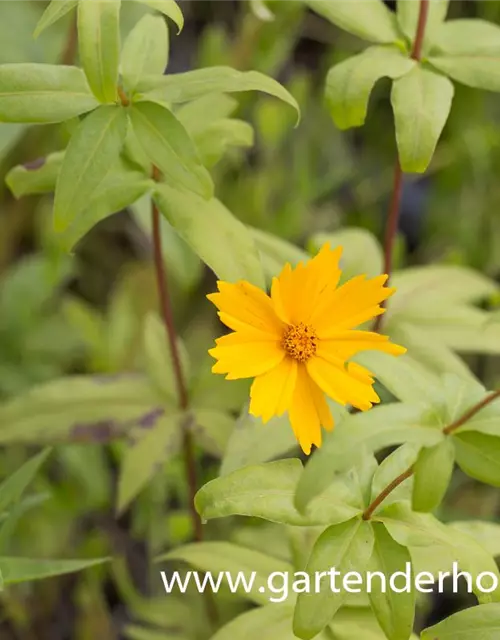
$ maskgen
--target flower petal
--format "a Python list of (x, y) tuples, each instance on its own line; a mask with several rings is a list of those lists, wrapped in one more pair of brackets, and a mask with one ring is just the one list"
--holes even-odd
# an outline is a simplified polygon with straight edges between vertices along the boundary
[(338, 331), (336, 334), (332, 333), (329, 339), (324, 339), (319, 341), (317, 349), (317, 355), (327, 360), (332, 357), (343, 360), (347, 360), (359, 352), (372, 350), (381, 351), (393, 355), (401, 355), (407, 351), (404, 347), (391, 343), (388, 337), (377, 333), (365, 331), (353, 330), (348, 331)]
[(289, 407), (295, 387), (297, 375), (297, 362), (291, 358), (285, 357), (278, 365), (266, 373), (255, 378), (251, 388), (250, 395), (251, 398), (249, 410), (250, 415), (261, 417), (264, 423), (274, 416), (282, 415)]
[(384, 312), (380, 303), (392, 295), (396, 289), (384, 287), (388, 275), (382, 275), (368, 280), (365, 276), (356, 276), (334, 291), (326, 294), (316, 307), (311, 321), (321, 339), (328, 339), (340, 330), (353, 328)]
[(328, 429), (333, 428), (333, 420), (324, 395), (309, 375), (304, 365), (298, 365), (297, 372), (297, 379), (293, 396), (289, 411), (291, 425), (301, 447), (306, 454), (310, 453), (312, 444), (321, 446), (322, 437), (321, 432), (321, 425)]
[(211, 294), (206, 297), (220, 310), (221, 320), (231, 328), (236, 330), (245, 328), (249, 330), (257, 330), (271, 335), (276, 339), (281, 338), (283, 331), (283, 324), (275, 313), (270, 297), (263, 291), (257, 287), (245, 281), (241, 281), (235, 284), (218, 281), (219, 293)]
[(360, 370), (367, 371), (355, 363), (350, 363), (345, 367), (343, 361), (332, 358), (326, 359), (316, 356), (307, 361), (306, 365), (308, 373), (323, 391), (334, 400), (342, 405), (349, 404), (361, 410), (371, 409), (372, 403), (378, 403), (379, 399), (372, 386), (374, 380), (368, 374), (363, 377)]
[(235, 379), (253, 377), (263, 374), (278, 365), (285, 356), (285, 354), (278, 341), (265, 341), (261, 342), (253, 341), (243, 341), (239, 342), (235, 336), (240, 337), (238, 333), (222, 337), (216, 347), (209, 350), (210, 354), (219, 361), (211, 367), (213, 373), (227, 374), (226, 379)]
[(338, 263), (343, 249), (339, 246), (333, 250), (326, 243), (314, 258), (305, 264), (299, 263), (293, 270), (288, 262), (278, 278), (273, 279), (271, 291), (271, 296), (276, 313), (286, 324), (296, 324), (300, 322), (309, 322), (321, 297), (332, 293), (337, 286), (341, 273)]

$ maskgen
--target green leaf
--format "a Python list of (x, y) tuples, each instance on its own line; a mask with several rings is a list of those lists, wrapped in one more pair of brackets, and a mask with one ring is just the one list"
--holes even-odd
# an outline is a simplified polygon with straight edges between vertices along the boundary
[(431, 56), (428, 60), (435, 68), (449, 76), (456, 81), (468, 86), (475, 88), (483, 89), (496, 92), (500, 91), (500, 68), (499, 64), (500, 58), (500, 53), (475, 53), (470, 55), (452, 56)]
[[(312, 581), (316, 581), (316, 576), (321, 572), (328, 572), (333, 568), (343, 576), (350, 571), (362, 572), (366, 567), (372, 553), (374, 541), (373, 531), (370, 524), (361, 519), (353, 519), (346, 522), (330, 526), (319, 537), (312, 551), (306, 570)], [(330, 621), (346, 599), (348, 592), (337, 585), (338, 594), (331, 589), (329, 576), (323, 578), (320, 590), (315, 589), (309, 592), (299, 593), (294, 615), (293, 630), (298, 637), (307, 640), (317, 635)]]
[(352, 498), (350, 489), (341, 482), (332, 485), (331, 490), (320, 500), (311, 502), (306, 515), (299, 513), (292, 503), (297, 482), (302, 472), (302, 464), (296, 458), (263, 464), (248, 466), (211, 481), (198, 490), (195, 501), (196, 507), (202, 518), (206, 520), (234, 515), (242, 515), (258, 517), (274, 522), (279, 522), (299, 526), (307, 526), (343, 522), (360, 513), (361, 509), (350, 504)]
[(352, 11), (352, 0), (304, 0), (307, 6), (340, 28), (369, 41), (381, 43), (391, 43), (402, 40), (398, 31), (395, 16), (384, 4), (381, 0), (364, 0), (361, 11)]
[(433, 46), (447, 55), (454, 56), (470, 55), (474, 57), (479, 54), (485, 54), (490, 53), (494, 56), (500, 52), (500, 26), (487, 21), (479, 19), (458, 19), (456, 20), (450, 20), (441, 25), (434, 39)]
[[(382, 589), (382, 581), (376, 577), (371, 583), (371, 588), (369, 593), (370, 603), (379, 623), (389, 640), (408, 640), (411, 634), (414, 622), (416, 601), (416, 593), (413, 588), (408, 592), (398, 593), (389, 587)], [(368, 565), (369, 571), (382, 573), (388, 579), (397, 572), (404, 572), (411, 559), (408, 549), (394, 541), (382, 524), (373, 523), (374, 543), (373, 552)]]
[[(377, 81), (384, 77), (395, 79), (405, 75), (416, 65), (415, 61), (407, 57), (397, 47), (379, 46), (369, 47), (363, 52), (346, 60), (330, 69), (326, 79), (326, 99), (333, 119), (337, 127), (342, 130), (362, 126), (365, 122), (370, 94)], [(325, 0), (321, 4), (326, 4)]]
[(12, 504), (19, 501), (23, 493), (34, 477), (50, 453), (50, 449), (46, 449), (26, 462), (15, 472), (3, 481), (0, 485), (0, 515)]
[(231, 214), (220, 201), (213, 199), (208, 201), (193, 194), (181, 192), (164, 184), (157, 184), (154, 198), (160, 211), (181, 237), (202, 260), (212, 269), (219, 279), (231, 282), (246, 280), (260, 287), (264, 287), (264, 278), (260, 261), (252, 236), (246, 226)]
[(449, 115), (454, 91), (453, 84), (445, 77), (418, 66), (407, 74), (394, 81), (391, 98), (395, 118), (396, 136), (402, 171), (421, 173), (426, 170), (431, 160), (439, 138)]
[(415, 513), (407, 502), (398, 502), (386, 506), (382, 503), (381, 507), (374, 516), (373, 520), (384, 524), (392, 538), (401, 545), (408, 547), (421, 546), (426, 547), (438, 544), (444, 546), (449, 545), (449, 535), (442, 523), (430, 514)]
[(308, 261), (310, 257), (304, 250), (277, 236), (265, 231), (259, 229), (251, 228), (250, 230), (254, 239), (261, 257), (266, 277), (266, 281), (270, 284), (274, 276), (278, 276), (287, 261), (294, 267), (300, 262)]
[(33, 387), (25, 393), (5, 403), (0, 406), (0, 444), (19, 443), (38, 444), (65, 441), (99, 442), (122, 436), (131, 432), (136, 427), (153, 422), (161, 413), (160, 399), (156, 391), (149, 386), (149, 382), (139, 375), (129, 375), (111, 376), (79, 376), (64, 378)]
[[(383, 460), (374, 474), (371, 488), (370, 503), (397, 477), (410, 468), (414, 463), (417, 458), (419, 451), (419, 445), (407, 444), (401, 446)], [(412, 478), (409, 478), (390, 493), (383, 503), (386, 508), (389, 504), (403, 500), (411, 500)]]
[(389, 404), (372, 409), (368, 412), (351, 415), (338, 425), (334, 431), (326, 437), (323, 446), (315, 452), (305, 468), (297, 488), (295, 502), (300, 511), (304, 510), (311, 499), (320, 494), (329, 486), (337, 473), (350, 467), (356, 459), (361, 446), (368, 452), (374, 452), (385, 447), (406, 442), (427, 446), (435, 445), (444, 437), (439, 430), (425, 425), (425, 408), (394, 404)]
[(494, 557), (500, 556), (500, 524), (492, 522), (488, 522), (473, 520), (468, 520), (464, 521), (455, 521), (447, 524), (448, 526), (461, 532), (474, 539)]
[(130, 118), (134, 131), (144, 151), (152, 163), (164, 174), (165, 178), (171, 182), (172, 186), (179, 188), (183, 187), (208, 199), (212, 196), (214, 187), (210, 175), (201, 162), (195, 146), (185, 129), (172, 113), (166, 108), (152, 102), (136, 103), (130, 110)]
[(72, 136), (65, 153), (63, 162), (56, 185), (54, 208), (54, 224), (57, 232), (64, 232), (81, 212), (85, 210), (90, 200), (107, 175), (111, 168), (117, 161), (125, 140), (127, 125), (126, 110), (120, 106), (102, 106), (84, 120)]
[(169, 45), (168, 30), (164, 19), (159, 16), (145, 15), (135, 26), (128, 35), (124, 43), (121, 56), (121, 73), (125, 88), (129, 91), (133, 92), (141, 78), (146, 73), (162, 75), (168, 62)]
[(211, 167), (215, 165), (224, 155), (230, 147), (252, 147), (254, 140), (254, 132), (252, 126), (248, 123), (244, 121), (236, 119), (222, 119), (212, 123), (202, 131), (192, 136), (204, 165)]
[(51, 0), (41, 17), (36, 26), (33, 36), (37, 38), (45, 29), (53, 24), (77, 6), (79, 0)]
[[(423, 48), (423, 53), (426, 53), (431, 46), (435, 46), (438, 34), (442, 28), (448, 10), (449, 0), (432, 0), (428, 6), (427, 16), (425, 28)], [(413, 43), (416, 36), (419, 16), (420, 2), (404, 0), (398, 0), (397, 5), (397, 17), (400, 27), (408, 39), (409, 43)]]
[(104, 558), (81, 560), (33, 559), (21, 557), (0, 557), (0, 568), (5, 584), (11, 584), (30, 581), (80, 571), (90, 567), (98, 565), (108, 561), (108, 558)]
[(414, 466), (414, 478), (412, 504), (414, 510), (420, 512), (431, 512), (439, 506), (448, 488), (452, 475), (455, 456), (454, 448), (450, 438), (447, 438), (436, 446), (422, 449)]
[(325, 243), (329, 243), (331, 248), (342, 246), (343, 252), (340, 261), (343, 282), (359, 274), (364, 274), (368, 277), (374, 277), (382, 274), (383, 264), (383, 253), (380, 244), (374, 235), (365, 229), (354, 227), (346, 227), (331, 233), (317, 233), (310, 238), (308, 245), (317, 253)]
[(247, 590), (239, 583), (237, 592), (246, 599), (249, 599), (257, 604), (269, 604), (269, 598), (273, 596), (272, 591), (268, 589), (268, 580), (270, 575), (275, 572), (293, 574), (293, 568), (291, 564), (258, 551), (249, 549), (229, 542), (201, 542), (179, 547), (159, 557), (156, 561), (182, 560), (199, 570), (216, 574), (222, 572), (226, 572), (236, 576), (241, 571), (247, 576), (255, 574), (255, 578), (251, 591)]
[(477, 432), (464, 432), (453, 435), (453, 442), (455, 446), (456, 460), (461, 469), (470, 476), (482, 482), (495, 486), (500, 487), (500, 438)]
[(256, 71), (241, 72), (229, 67), (216, 66), (183, 73), (168, 75), (162, 77), (152, 76), (147, 76), (140, 82), (138, 90), (144, 92), (142, 99), (151, 100), (172, 104), (186, 102), (202, 97), (208, 94), (247, 91), (260, 91), (276, 97), (290, 105), (299, 113), (298, 104), (291, 94), (279, 83), (273, 79)]
[(147, 6), (161, 13), (171, 19), (178, 27), (178, 32), (179, 34), (184, 25), (184, 18), (181, 10), (174, 0), (137, 0), (138, 2)]
[(64, 152), (55, 152), (40, 160), (35, 162), (17, 166), (10, 170), (5, 179), (6, 183), (16, 199), (26, 195), (48, 193), (54, 190), (56, 182), (63, 160)]
[[(368, 606), (365, 608), (351, 606), (341, 608), (330, 625), (330, 628), (334, 635), (335, 640), (368, 640), (386, 640), (386, 636), (381, 629), (374, 615)], [(417, 640), (416, 636), (412, 635), (410, 640)]]
[(220, 475), (225, 475), (243, 467), (281, 457), (298, 446), (287, 416), (273, 417), (265, 426), (260, 419), (253, 416), (244, 411), (237, 423), (230, 437), (221, 466)]
[(421, 640), (470, 640), (497, 640), (500, 629), (500, 605), (495, 603), (472, 607), (454, 614), (436, 625), (423, 630), (421, 636)]
[(270, 604), (270, 605), (257, 608), (246, 612), (236, 617), (217, 631), (211, 640), (234, 640), (236, 637), (239, 640), (253, 640), (258, 637), (261, 640), (295, 640), (296, 637), (292, 630), (292, 622), (293, 610), (290, 606), (279, 604)]
[[(145, 360), (145, 367), (152, 383), (167, 400), (175, 404), (178, 399), (178, 392), (167, 330), (163, 322), (157, 314), (151, 312), (146, 318), (144, 325), (144, 339), (143, 344)], [(184, 380), (189, 380), (189, 368), (188, 355), (183, 344), (178, 339), (177, 346)]]
[(93, 227), (99, 222), (109, 216), (126, 208), (134, 203), (149, 191), (153, 189), (155, 184), (153, 180), (145, 177), (143, 173), (138, 171), (132, 171), (120, 162), (116, 167), (112, 168), (92, 194), (85, 207), (60, 236), (60, 247), (68, 251)]
[(0, 64), (0, 122), (10, 122), (44, 124), (61, 122), (95, 109), (99, 104), (90, 91), (84, 73), (75, 67), (30, 63)]
[(173, 634), (163, 631), (164, 630), (159, 631), (155, 628), (143, 627), (128, 624), (124, 629), (124, 637), (128, 640), (188, 640), (188, 637), (184, 635), (180, 635), (176, 630)]
[(171, 412), (170, 415), (164, 415), (157, 420), (156, 424), (142, 435), (139, 440), (126, 451), (120, 470), (118, 485), (117, 512), (122, 513), (139, 493), (162, 467), (165, 462), (175, 456), (178, 452), (181, 432), (184, 427), (183, 421), (188, 418), (177, 412)]
[(94, 94), (100, 102), (115, 102), (117, 98), (117, 88), (120, 51), (120, 37), (119, 20), (121, 0), (85, 0), (78, 3), (78, 37), (80, 60), (89, 84)]

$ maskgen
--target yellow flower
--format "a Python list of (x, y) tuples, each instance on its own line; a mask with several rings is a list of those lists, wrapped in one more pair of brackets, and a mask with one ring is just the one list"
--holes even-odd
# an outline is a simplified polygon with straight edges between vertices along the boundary
[(394, 289), (383, 287), (388, 277), (384, 275), (369, 279), (361, 274), (339, 287), (341, 246), (332, 251), (327, 243), (315, 257), (305, 264), (301, 263), (294, 269), (287, 263), (278, 278), (273, 278), (270, 296), (257, 287), (245, 281), (236, 283), (218, 282), (218, 293), (207, 296), (219, 310), (219, 317), (233, 332), (216, 340), (216, 347), (208, 351), (217, 361), (211, 371), (226, 375), (226, 379), (253, 378), (249, 413), (261, 417), (264, 422), (287, 411), (296, 437), (305, 453), (309, 455), (312, 445), (321, 446), (321, 426), (330, 431), (335, 426), (324, 394), (341, 405), (347, 404), (364, 411), (380, 400), (373, 389), (373, 374), (363, 367), (348, 360), (363, 350), (377, 350), (396, 355), (403, 354), (407, 349), (389, 342), (388, 337), (372, 332), (353, 329), (385, 311), (379, 304), (394, 293)]

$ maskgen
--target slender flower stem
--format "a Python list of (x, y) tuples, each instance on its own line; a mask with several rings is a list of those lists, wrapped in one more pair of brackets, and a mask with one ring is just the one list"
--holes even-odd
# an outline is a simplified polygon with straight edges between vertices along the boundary
[[(386, 223), (384, 249), (384, 273), (388, 275), (387, 285), (389, 281), (392, 271), (392, 259), (394, 244), (398, 228), (402, 191), (403, 174), (398, 156), (395, 163), (392, 194)], [(418, 62), (421, 58), (429, 7), (429, 0), (420, 0), (419, 14), (416, 32), (410, 57)], [(375, 319), (374, 330), (378, 332), (381, 328), (383, 320), (382, 314)], [(385, 308), (386, 302), (384, 301), (381, 306)]]
[[(413, 465), (404, 472), (398, 476), (382, 490), (366, 509), (361, 517), (365, 520), (370, 520), (376, 510), (382, 503), (396, 488), (413, 475), (414, 472)], [(442, 433), (447, 436), (451, 434), (466, 423), (480, 411), (494, 401), (500, 397), (500, 390), (496, 390), (488, 395), (468, 410), (460, 417), (442, 430)]]
[[(177, 335), (174, 323), (164, 259), (162, 249), (161, 224), (160, 212), (153, 201), (152, 206), (152, 232), (154, 260), (160, 308), (168, 339), (176, 383), (180, 410), (187, 411), (189, 407), (189, 398), (186, 383), (182, 369), (180, 354), (177, 341)], [(199, 542), (203, 540), (203, 527), (199, 516), (196, 510), (194, 500), (197, 490), (197, 477), (191, 429), (191, 420), (187, 415), (182, 425), (183, 451), (189, 496), (189, 505), (195, 541)], [(215, 627), (219, 618), (211, 592), (204, 591), (204, 599), (207, 615), (211, 623)], [(153, 167), (153, 178), (157, 180), (161, 177), (157, 167)]]
[(65, 46), (64, 50), (61, 57), (61, 65), (72, 65), (75, 60), (78, 41), (77, 21), (75, 16), (72, 20), (69, 29)]

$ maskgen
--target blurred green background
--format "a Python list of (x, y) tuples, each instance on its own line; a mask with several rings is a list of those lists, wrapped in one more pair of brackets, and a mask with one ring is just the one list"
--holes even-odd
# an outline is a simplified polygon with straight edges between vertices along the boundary
[[(259, 70), (281, 81), (297, 99), (303, 112), (300, 126), (294, 129), (294, 113), (276, 100), (252, 93), (228, 99), (224, 108), (254, 125), (256, 143), (248, 148), (232, 148), (212, 167), (218, 197), (242, 221), (307, 249), (312, 234), (356, 225), (382, 238), (396, 151), (387, 82), (381, 81), (372, 95), (367, 123), (361, 130), (337, 132), (323, 102), (323, 84), (328, 67), (362, 49), (362, 43), (291, 1), (269, 2), (274, 19), (265, 21), (266, 10), (258, 1), (181, 1), (187, 25), (178, 37), (170, 24), (171, 46), (169, 74), (217, 64)], [(99, 223), (78, 245), (73, 256), (61, 256), (51, 234), (51, 194), (15, 199), (3, 182), (12, 166), (31, 163), (65, 146), (69, 132), (62, 126), (38, 127), (0, 124), (0, 398), (4, 401), (42, 382), (68, 374), (132, 371), (138, 367), (142, 320), (157, 304), (146, 218), (140, 203)], [(14, 587), (0, 594), (0, 639), (5, 640), (87, 640), (129, 637), (140, 640), (183, 636), (146, 633), (145, 626), (167, 629), (184, 615), (179, 602), (169, 604), (158, 592), (157, 569), (152, 570), (147, 560), (167, 546), (188, 540), (191, 535), (181, 463), (170, 463), (167, 470), (150, 485), (132, 511), (116, 519), (113, 504), (116, 489), (118, 445), (74, 443), (61, 447), (37, 479), (35, 493), (44, 504), (30, 511), (20, 522), (8, 553), (38, 557), (123, 556), (127, 561), (66, 577)], [(452, 113), (427, 175), (405, 178), (396, 267), (436, 263), (468, 265), (499, 281), (500, 272), (500, 100), (497, 95), (457, 86)], [(166, 249), (176, 322), (195, 360), (210, 362), (205, 352), (221, 329), (204, 295), (215, 287), (215, 278), (185, 246), (166, 236)], [(33, 41), (32, 31), (46, 5), (40, 1), (0, 1), (0, 62), (58, 62), (66, 55), (73, 17), (68, 15)], [(500, 493), (457, 473), (441, 514), (445, 518), (496, 520), (500, 513)], [(500, 23), (500, 1), (454, 0), (450, 8), (451, 17), (479, 17)], [(490, 388), (500, 381), (498, 356), (470, 356), (471, 370)], [(31, 451), (22, 445), (0, 449), (0, 473), (3, 477), (17, 469)], [(462, 606), (459, 598), (427, 602), (424, 619), (428, 624)], [(254, 525), (240, 531), (238, 541), (251, 546), (256, 526), (269, 545), (280, 545), (271, 525)], [(122, 31), (126, 34), (145, 10), (135, 3), (123, 2)], [(244, 385), (229, 391), (218, 384), (216, 393), (226, 395), (228, 409), (239, 409), (246, 393)], [(215, 457), (199, 453), (203, 481), (211, 477), (218, 466)], [(234, 601), (223, 615), (232, 616), (243, 604)], [(205, 141), (208, 146), (222, 143), (217, 139)], [(194, 632), (206, 638), (203, 628)]]

